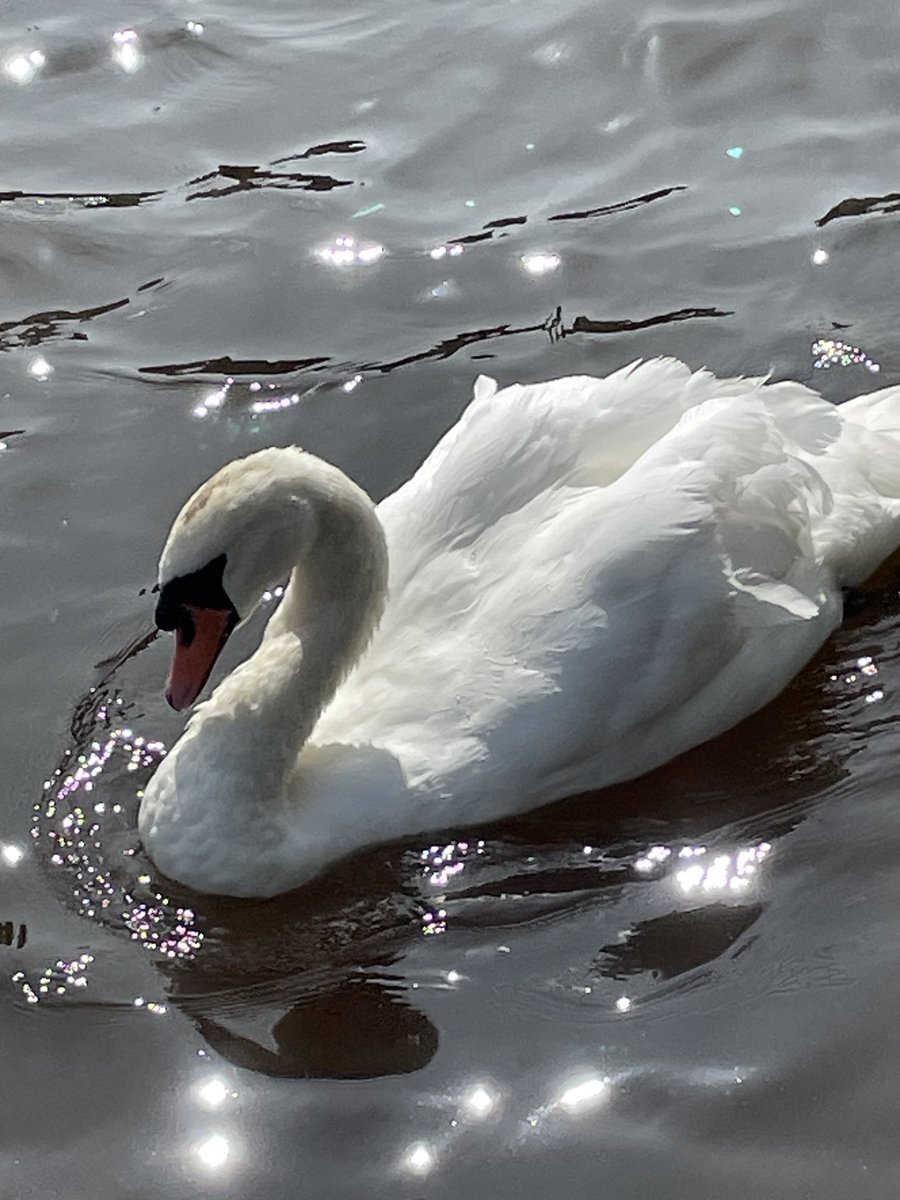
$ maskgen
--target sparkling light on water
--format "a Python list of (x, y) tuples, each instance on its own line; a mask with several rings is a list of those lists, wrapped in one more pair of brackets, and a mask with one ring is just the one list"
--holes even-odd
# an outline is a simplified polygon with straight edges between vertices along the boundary
[(759, 865), (771, 852), (771, 846), (767, 841), (741, 849), (733, 853), (716, 855), (710, 859), (704, 855), (703, 859), (677, 871), (673, 878), (681, 892), (688, 894), (698, 891), (706, 893), (721, 894), (728, 892), (739, 892), (747, 889)]
[(433, 247), (429, 252), (429, 257), (435, 260), (440, 260), (447, 256), (458, 257), (464, 253), (465, 247), (457, 243), (444, 244)]
[(669, 847), (658, 845), (650, 848), (645, 855), (637, 859), (634, 864), (635, 869), (643, 874), (652, 872), (668, 859), (672, 855), (672, 851)]
[(31, 82), (46, 62), (45, 54), (37, 49), (17, 56), (6, 62), (4, 69), (8, 77), (16, 83), (25, 84)]
[(769, 842), (761, 843), (712, 856), (705, 845), (685, 845), (676, 850), (663, 845), (652, 846), (634, 861), (633, 868), (639, 876), (671, 879), (682, 894), (690, 894), (698, 891), (709, 894), (737, 893), (747, 889), (760, 864), (772, 850)]
[(221, 387), (210, 392), (193, 408), (193, 415), (198, 418), (206, 417), (210, 412), (220, 409), (226, 402), (231, 388), (234, 382), (233, 378), (229, 377)]
[(609, 1084), (607, 1080), (599, 1077), (592, 1077), (577, 1083), (569, 1085), (561, 1094), (558, 1101), (559, 1107), (572, 1114), (583, 1112), (593, 1108), (607, 1099), (609, 1095)]
[(334, 242), (330, 245), (320, 248), (316, 253), (320, 260), (332, 266), (341, 267), (356, 265), (370, 265), (378, 261), (385, 253), (385, 247), (379, 244), (360, 244), (351, 236), (343, 235), (335, 238)]
[(138, 33), (133, 29), (128, 28), (114, 32), (112, 36), (113, 47), (112, 56), (115, 63), (123, 70), (128, 73), (134, 73), (141, 64)]
[(195, 1087), (194, 1094), (199, 1105), (209, 1110), (214, 1110), (219, 1108), (230, 1098), (237, 1096), (220, 1076), (214, 1076), (205, 1079)]
[(42, 382), (46, 381), (53, 372), (53, 368), (42, 355), (31, 360), (28, 367), (28, 373), (34, 378)]
[[(879, 675), (879, 669), (872, 656), (862, 656), (856, 660), (855, 669), (850, 670), (844, 675), (832, 674), (829, 679), (834, 683), (840, 680), (858, 692), (858, 685), (866, 686), (867, 681), (873, 683)], [(878, 686), (861, 694), (865, 704), (876, 704), (884, 700), (885, 692), (882, 687)]]
[[(43, 844), (45, 862), (68, 876), (73, 900), (85, 917), (124, 928), (141, 948), (165, 958), (190, 960), (196, 956), (204, 939), (192, 909), (171, 903), (168, 897), (153, 888), (151, 876), (143, 872), (133, 877), (132, 888), (146, 889), (146, 896), (134, 895), (128, 884), (117, 880), (124, 864), (135, 854), (134, 846), (117, 844), (115, 860), (103, 843), (104, 820), (120, 826), (124, 806), (117, 801), (95, 799), (95, 789), (105, 771), (127, 779), (132, 772), (152, 772), (166, 752), (162, 742), (144, 737), (128, 726), (109, 726), (122, 701), (118, 698), (97, 704), (94, 729), (98, 736), (79, 751), (67, 751), (67, 758), (44, 783), (44, 800), (35, 805), (32, 839)], [(65, 996), (72, 989), (86, 989), (93, 955), (83, 954), (70, 960), (59, 958), (44, 969), (37, 981), (22, 974), (19, 985), (28, 1003)], [(157, 1017), (168, 1013), (166, 1004), (136, 996), (133, 1006)], [(131, 793), (136, 800), (144, 794), (139, 787)], [(0, 848), (3, 862), (8, 860)]]
[(220, 1134), (215, 1134), (200, 1143), (194, 1148), (194, 1152), (204, 1167), (210, 1170), (218, 1170), (225, 1164), (231, 1155), (231, 1150), (228, 1140)]
[(13, 844), (3, 844), (0, 848), (0, 858), (5, 865), (11, 868), (17, 867), (24, 857), (24, 851), (20, 846)]
[(533, 276), (540, 276), (551, 273), (560, 266), (561, 258), (557, 253), (535, 253), (524, 254), (520, 260), (525, 271)]
[(435, 1166), (436, 1156), (426, 1143), (420, 1142), (409, 1148), (404, 1157), (403, 1164), (409, 1171), (418, 1175), (425, 1175)]
[(497, 1092), (487, 1084), (477, 1084), (462, 1097), (462, 1107), (469, 1116), (480, 1118), (488, 1116), (496, 1109), (500, 1098)]
[(271, 413), (284, 410), (296, 406), (300, 401), (301, 397), (299, 393), (291, 393), (254, 402), (251, 406), (251, 412), (255, 414)]
[[(435, 845), (421, 852), (420, 859), (426, 864), (427, 882), (433, 887), (443, 890), (452, 879), (460, 875), (465, 869), (468, 856), (470, 852), (470, 843), (466, 841), (450, 842), (443, 847)], [(478, 844), (483, 849), (484, 842)], [(476, 853), (481, 853), (481, 849), (476, 849)]]
[(815, 341), (812, 346), (812, 354), (814, 358), (813, 367), (817, 369), (829, 369), (834, 366), (842, 366), (861, 365), (871, 372), (876, 374), (881, 370), (880, 365), (861, 349), (841, 340), (822, 338)]

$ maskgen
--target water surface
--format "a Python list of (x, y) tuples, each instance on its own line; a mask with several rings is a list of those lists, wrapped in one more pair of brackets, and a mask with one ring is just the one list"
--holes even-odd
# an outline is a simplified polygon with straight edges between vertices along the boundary
[[(183, 723), (161, 701), (167, 647), (148, 634), (156, 554), (182, 498), (219, 464), (262, 445), (299, 443), (339, 464), (379, 499), (405, 479), (462, 409), (481, 370), (505, 383), (613, 368), (661, 352), (725, 373), (766, 373), (815, 383), (834, 401), (900, 378), (895, 277), (900, 16), (887, 0), (724, 3), (434, 3), (369, 7), (156, 0), (134, 12), (91, 0), (75, 9), (10, 5), (0, 38), (3, 98), (0, 277), (0, 636), (2, 647), (0, 878), (4, 1088), (0, 1132), (5, 1195), (116, 1197), (516, 1197), (797, 1197), (895, 1196), (897, 1179), (900, 830), (894, 787), (900, 617), (889, 578), (881, 603), (852, 619), (777, 703), (730, 735), (639, 782), (486, 829), (463, 829), (359, 855), (299, 894), (262, 905), (210, 900), (160, 886), (134, 835), (135, 794)], [(250, 646), (259, 624), (235, 644), (229, 662)]]

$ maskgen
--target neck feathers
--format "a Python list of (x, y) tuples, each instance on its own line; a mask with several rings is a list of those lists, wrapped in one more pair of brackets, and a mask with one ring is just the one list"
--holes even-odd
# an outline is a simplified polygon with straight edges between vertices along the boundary
[(280, 609), (271, 622), (266, 638), (290, 631), (301, 639), (303, 646), (303, 690), (308, 699), (302, 707), (311, 708), (313, 695), (317, 701), (316, 718), (366, 648), (381, 618), (387, 593), (388, 558), (384, 532), (369, 497), (342, 475), (339, 488), (328, 487), (315, 502), (317, 529), (315, 541), (304, 561), (296, 565)]
[(215, 712), (228, 713), (234, 737), (248, 763), (267, 764), (279, 777), (277, 791), (316, 724), (318, 717), (365, 649), (380, 620), (386, 599), (388, 563), (385, 535), (370, 498), (337, 469), (316, 460), (315, 477), (305, 479), (302, 494), (314, 514), (315, 536), (293, 571), (281, 605), (271, 619), (259, 650), (222, 682), (209, 702), (198, 710), (198, 722), (213, 721)]

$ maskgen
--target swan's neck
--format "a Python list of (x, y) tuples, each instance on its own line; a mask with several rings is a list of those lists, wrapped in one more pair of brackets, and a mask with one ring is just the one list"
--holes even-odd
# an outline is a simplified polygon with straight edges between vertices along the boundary
[(188, 732), (203, 729), (203, 740), (212, 736), (218, 717), (228, 717), (220, 726), (229, 767), (220, 774), (222, 787), (278, 803), (287, 778), (321, 713), (366, 646), (381, 616), (387, 590), (387, 554), (384, 533), (369, 497), (335, 469), (315, 494), (306, 493), (315, 511), (316, 537), (295, 564), (281, 605), (268, 624), (260, 648), (218, 686), (209, 702), (199, 708)]

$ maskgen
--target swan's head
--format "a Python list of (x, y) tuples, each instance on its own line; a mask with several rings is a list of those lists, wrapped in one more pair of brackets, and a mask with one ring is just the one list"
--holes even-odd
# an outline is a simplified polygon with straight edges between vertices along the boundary
[(318, 475), (335, 474), (335, 469), (296, 448), (270, 448), (225, 465), (193, 494), (176, 517), (160, 558), (156, 622), (160, 629), (175, 632), (176, 645), (166, 693), (169, 703), (178, 710), (192, 704), (202, 689), (233, 628), (251, 615), (265, 591), (284, 580), (309, 549), (317, 534), (316, 508), (310, 497)]

